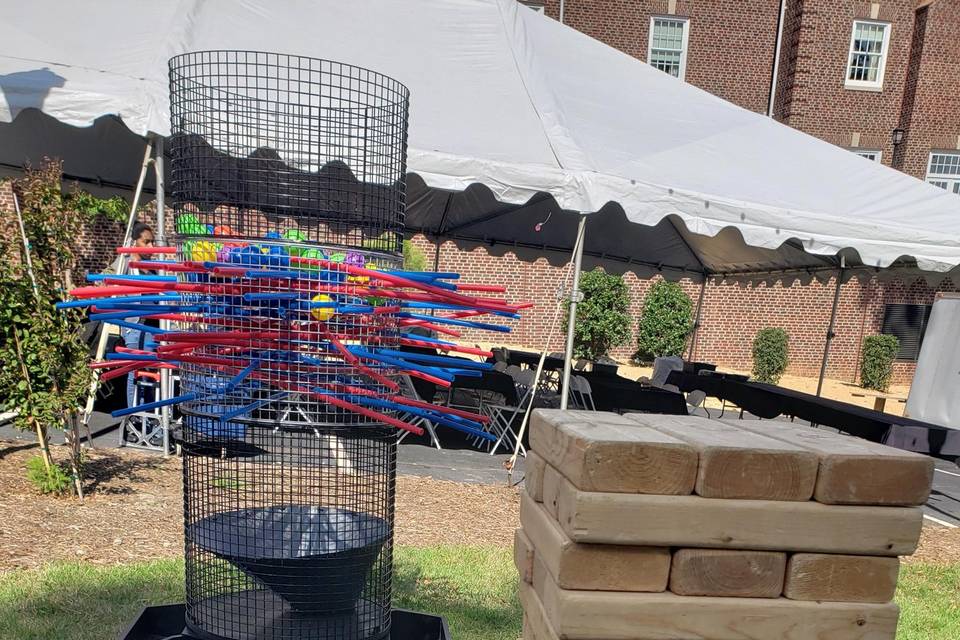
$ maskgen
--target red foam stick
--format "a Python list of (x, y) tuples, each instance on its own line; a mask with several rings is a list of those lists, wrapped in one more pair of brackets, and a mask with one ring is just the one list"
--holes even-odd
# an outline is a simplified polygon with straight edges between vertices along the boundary
[(466, 306), (482, 306), (501, 311), (508, 311), (512, 312), (512, 308), (504, 304), (495, 304), (488, 301), (478, 305), (477, 300), (442, 288), (379, 271), (371, 270), (341, 263), (335, 263), (328, 260), (293, 256), (289, 259), (292, 263), (317, 265), (328, 269), (345, 271), (351, 275), (361, 276), (377, 280), (389, 282), (395, 286), (410, 288), (427, 292), (450, 300)]
[(507, 289), (503, 286), (495, 285), (469, 284), (463, 284), (457, 283), (456, 285), (458, 291), (471, 291), (495, 293), (506, 293)]
[(149, 293), (155, 291), (154, 289), (138, 286), (91, 286), (76, 288), (69, 291), (69, 295), (76, 298), (107, 298), (113, 295), (130, 295), (144, 293)]
[(138, 255), (167, 254), (176, 254), (177, 250), (176, 247), (119, 247), (115, 250), (117, 254), (134, 254)]
[(431, 348), (446, 352), (455, 352), (486, 357), (493, 357), (493, 352), (477, 348), (460, 346), (461, 345), (443, 345), (432, 342), (421, 341), (411, 338), (399, 338), (400, 345)]
[(135, 376), (139, 378), (144, 378), (159, 382), (160, 378), (160, 374), (154, 372), (144, 371), (135, 371)]
[(137, 360), (110, 360), (106, 361), (94, 362), (88, 364), (88, 367), (92, 369), (107, 369), (132, 365), (141, 363), (143, 361)]
[(426, 328), (436, 332), (441, 333), (455, 337), (462, 337), (461, 333), (451, 329), (422, 320), (416, 319), (402, 319), (398, 322), (400, 326), (418, 326)]
[(382, 384), (393, 391), (399, 391), (399, 385), (394, 381), (389, 379), (366, 366), (353, 354), (332, 334), (326, 331), (321, 331), (323, 337), (330, 342), (346, 361), (366, 375), (371, 378)]
[(197, 267), (181, 263), (169, 263), (154, 261), (130, 261), (129, 266), (133, 268), (151, 270), (162, 270), (172, 272), (201, 273), (208, 272), (203, 266)]

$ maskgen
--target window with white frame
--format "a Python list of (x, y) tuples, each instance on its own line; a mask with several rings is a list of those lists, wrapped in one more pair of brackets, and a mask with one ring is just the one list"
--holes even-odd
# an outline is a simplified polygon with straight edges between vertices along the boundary
[(960, 152), (931, 152), (926, 179), (930, 184), (960, 195)]
[(880, 22), (855, 20), (853, 24), (845, 84), (849, 88), (874, 89), (882, 89), (886, 59), (889, 46), (890, 24)]
[(680, 79), (684, 79), (685, 75), (689, 30), (689, 21), (685, 19), (672, 17), (661, 17), (653, 16), (651, 20), (648, 53), (648, 61), (650, 65)]
[(857, 155), (872, 161), (879, 162), (881, 161), (882, 151), (880, 150), (873, 150), (859, 149), (860, 148), (851, 150)]

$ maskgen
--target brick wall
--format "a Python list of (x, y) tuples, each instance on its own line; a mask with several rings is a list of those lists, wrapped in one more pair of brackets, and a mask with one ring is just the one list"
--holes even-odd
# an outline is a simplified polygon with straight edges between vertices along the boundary
[[(685, 80), (745, 108), (763, 113), (767, 110), (780, 0), (676, 0), (675, 15), (689, 19), (689, 44)], [(651, 15), (669, 15), (670, 3), (666, 0), (566, 0), (564, 21), (569, 26), (641, 60), (647, 59)], [(546, 14), (559, 19), (559, 0), (548, 0), (544, 2)]]
[(960, 90), (957, 79), (957, 73), (960, 63), (960, 2), (937, 1), (917, 13), (921, 23), (922, 53), (915, 62), (916, 72), (912, 77), (915, 83), (915, 95), (905, 111), (902, 125), (906, 133), (900, 161), (902, 170), (918, 177), (925, 177), (931, 150), (956, 151), (960, 145)]
[[(712, 280), (707, 283), (694, 358), (731, 368), (750, 370), (752, 341), (759, 328), (782, 327), (790, 334), (790, 373), (813, 377), (819, 373), (836, 281), (834, 277), (823, 281), (796, 278), (772, 283), (747, 280)], [(459, 271), (468, 280), (507, 286), (512, 299), (538, 302), (537, 307), (526, 311), (521, 321), (512, 323), (513, 332), (502, 337), (502, 342), (542, 348), (550, 337), (549, 350), (562, 351), (563, 338), (562, 327), (550, 334), (558, 286), (568, 272), (562, 264), (566, 257), (560, 255), (530, 259), (511, 250), (495, 251), (477, 244), (442, 242), (439, 257), (439, 269)], [(842, 284), (827, 376), (852, 381), (856, 379), (863, 337), (881, 332), (885, 304), (895, 303), (932, 304), (936, 292), (957, 290), (948, 280), (939, 287), (931, 287), (919, 279), (908, 282), (858, 275)], [(630, 291), (632, 317), (638, 318), (643, 298), (653, 281), (649, 275), (628, 272), (624, 275)], [(427, 255), (429, 267), (433, 266), (436, 244), (421, 234), (412, 240)], [(896, 363), (895, 382), (910, 382), (916, 365), (912, 363)], [(696, 304), (701, 283), (684, 278), (679, 284)], [(634, 342), (633, 337), (629, 343), (612, 351), (615, 358), (625, 360), (632, 355)], [(464, 338), (491, 341), (490, 334), (468, 334)]]
[(871, 3), (858, 0), (805, 0), (793, 4), (799, 10), (793, 17), (791, 41), (795, 49), (789, 55), (793, 57), (792, 82), (785, 82), (786, 98), (780, 102), (779, 117), (792, 126), (842, 147), (853, 147), (854, 134), (859, 134), (859, 148), (882, 150), (882, 161), (889, 166), (893, 157), (892, 130), (898, 126), (912, 41), (915, 3), (911, 0), (888, 0), (879, 3), (878, 20), (890, 23), (890, 38), (882, 91), (857, 90), (844, 87), (853, 20), (871, 18)]

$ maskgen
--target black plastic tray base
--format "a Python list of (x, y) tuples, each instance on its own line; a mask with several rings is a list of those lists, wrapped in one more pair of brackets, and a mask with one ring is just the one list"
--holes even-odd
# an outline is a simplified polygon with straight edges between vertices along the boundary
[[(191, 634), (185, 627), (185, 607), (182, 603), (145, 607), (136, 619), (126, 631), (119, 636), (119, 640), (203, 640), (200, 636)], [(445, 619), (439, 616), (398, 609), (392, 609), (390, 640), (451, 640)]]

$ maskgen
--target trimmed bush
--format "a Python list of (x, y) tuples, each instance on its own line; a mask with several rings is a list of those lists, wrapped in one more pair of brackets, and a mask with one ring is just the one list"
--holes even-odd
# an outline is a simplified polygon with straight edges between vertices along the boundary
[(652, 286), (645, 297), (638, 326), (638, 349), (635, 358), (640, 361), (649, 361), (656, 357), (671, 356), (680, 356), (684, 351), (687, 339), (693, 327), (692, 311), (693, 303), (678, 284), (660, 280)]
[[(579, 287), (584, 299), (578, 304), (576, 322), (574, 330), (574, 353), (576, 357), (595, 360), (607, 354), (609, 350), (626, 342), (630, 336), (630, 324), (628, 288), (622, 277), (609, 274), (599, 269), (581, 274)], [(569, 314), (565, 323), (565, 328), (569, 320)]]
[(787, 367), (788, 363), (788, 348), (789, 338), (787, 332), (781, 328), (764, 328), (757, 333), (753, 343), (753, 362), (752, 375), (757, 381), (772, 384), (777, 384)]
[(892, 366), (900, 347), (899, 340), (895, 335), (875, 335), (864, 338), (861, 363), (861, 387), (884, 392), (888, 390), (892, 374)]

